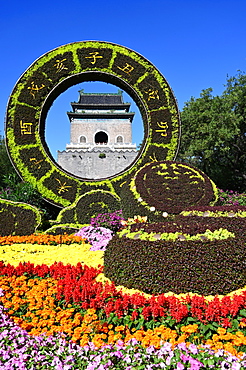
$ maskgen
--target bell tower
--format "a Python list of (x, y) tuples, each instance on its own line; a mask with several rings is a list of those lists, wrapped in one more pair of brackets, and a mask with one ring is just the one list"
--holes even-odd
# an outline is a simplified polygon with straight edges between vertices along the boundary
[(132, 144), (132, 123), (135, 113), (130, 112), (130, 103), (124, 103), (121, 89), (116, 93), (86, 93), (80, 89), (78, 102), (71, 102), (72, 111), (67, 113), (70, 123), (70, 143), (66, 145), (66, 151), (58, 151), (58, 164), (69, 172), (77, 176), (84, 178), (96, 179), (108, 177), (120, 172), (130, 165), (137, 155), (136, 144)]

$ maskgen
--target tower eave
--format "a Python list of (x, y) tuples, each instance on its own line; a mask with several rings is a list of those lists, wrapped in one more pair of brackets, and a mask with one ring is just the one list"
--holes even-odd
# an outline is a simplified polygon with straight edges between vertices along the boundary
[(83, 104), (76, 102), (72, 102), (71, 105), (74, 112), (77, 109), (82, 109), (80, 110), (88, 109), (92, 110), (96, 108), (98, 109), (96, 110), (126, 110), (128, 113), (131, 105), (130, 103), (112, 104)]
[(103, 113), (97, 113), (95, 112), (91, 113), (71, 112), (67, 112), (70, 122), (72, 118), (75, 119), (75, 118), (80, 119), (101, 119), (99, 118), (105, 119), (109, 118), (110, 119), (130, 119), (131, 123), (133, 119), (135, 114), (134, 112), (127, 112), (119, 113), (115, 112)]

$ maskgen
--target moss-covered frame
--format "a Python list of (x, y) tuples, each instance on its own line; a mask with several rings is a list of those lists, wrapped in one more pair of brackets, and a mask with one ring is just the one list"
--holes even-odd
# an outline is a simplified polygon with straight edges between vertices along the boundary
[[(122, 185), (132, 177), (141, 166), (152, 161), (171, 160), (175, 159), (178, 150), (180, 137), (180, 122), (178, 109), (172, 90), (165, 79), (153, 64), (137, 53), (125, 47), (111, 43), (95, 41), (86, 41), (68, 44), (57, 48), (38, 58), (24, 73), (17, 82), (11, 94), (8, 104), (6, 118), (6, 141), (9, 154), (14, 166), (24, 180), (34, 185), (46, 200), (61, 207), (67, 207), (82, 195), (93, 190), (110, 191), (114, 196), (119, 196)], [(100, 81), (110, 83), (121, 88), (131, 96), (139, 107), (142, 116), (144, 127), (144, 140), (140, 151), (135, 161), (123, 171), (109, 178), (97, 180), (79, 178), (63, 170), (54, 160), (45, 141), (45, 121), (47, 113), (53, 102), (59, 95), (70, 87), (84, 81)]]

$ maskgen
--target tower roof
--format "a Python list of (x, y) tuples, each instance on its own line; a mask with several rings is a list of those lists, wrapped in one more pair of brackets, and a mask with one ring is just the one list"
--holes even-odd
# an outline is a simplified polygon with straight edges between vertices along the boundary
[(80, 94), (78, 103), (80, 104), (87, 105), (117, 105), (126, 104), (123, 102), (122, 91), (118, 89), (118, 93), (84, 93), (83, 89), (79, 91)]
[(80, 94), (78, 102), (72, 102), (71, 104), (73, 111), (71, 112), (67, 112), (69, 119), (76, 118), (109, 118), (113, 119), (120, 118), (128, 118), (132, 122), (135, 113), (129, 112), (130, 107), (131, 103), (124, 103), (123, 100), (122, 91), (118, 89), (118, 93), (84, 93), (84, 90), (80, 90), (79, 93)]
[(74, 119), (78, 118), (79, 119), (101, 119), (99, 118), (106, 119), (129, 119), (131, 123), (134, 117), (135, 113), (131, 112), (122, 113), (114, 112), (101, 113), (99, 112), (84, 113), (78, 112), (74, 111), (76, 112), (67, 112), (67, 114), (71, 122), (72, 117)]

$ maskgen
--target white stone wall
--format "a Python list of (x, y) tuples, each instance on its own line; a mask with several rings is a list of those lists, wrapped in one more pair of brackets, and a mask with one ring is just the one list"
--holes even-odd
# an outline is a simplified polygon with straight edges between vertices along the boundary
[(110, 144), (116, 143), (116, 139), (119, 134), (123, 137), (124, 143), (132, 143), (132, 125), (129, 119), (117, 119), (113, 120), (107, 119), (104, 120), (100, 119), (80, 119), (76, 120), (74, 119), (71, 123), (71, 132), (70, 143), (74, 144), (79, 143), (79, 139), (82, 135), (86, 137), (88, 143), (94, 144), (94, 138), (96, 133), (102, 131), (108, 134), (109, 145)]
[[(58, 152), (58, 164), (64, 169), (68, 172), (82, 178), (91, 179), (98, 179), (105, 178), (116, 175), (122, 171), (132, 163), (136, 157), (138, 153), (137, 151), (121, 152), (112, 151), (106, 152), (105, 151), (101, 152), (82, 152), (77, 151), (73, 152), (69, 151)], [(100, 153), (106, 154), (106, 158), (99, 158)]]

